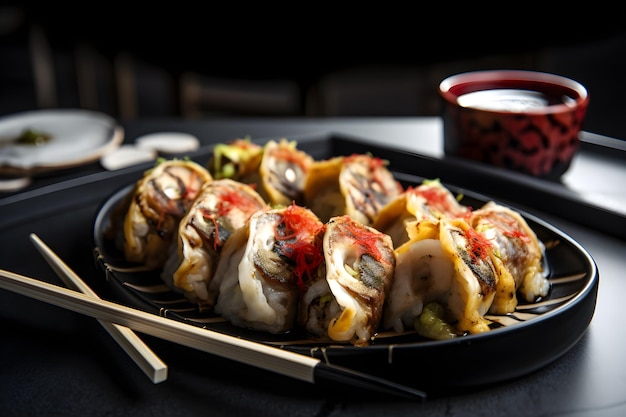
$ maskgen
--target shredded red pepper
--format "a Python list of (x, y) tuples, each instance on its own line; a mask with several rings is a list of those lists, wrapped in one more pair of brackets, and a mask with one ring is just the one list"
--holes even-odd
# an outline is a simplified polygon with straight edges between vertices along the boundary
[(426, 200), (428, 205), (433, 207), (447, 217), (452, 218), (467, 216), (467, 212), (472, 212), (468, 207), (468, 211), (461, 210), (459, 211), (456, 206), (451, 204), (448, 193), (445, 189), (425, 186), (420, 186), (416, 188), (410, 188), (406, 191), (422, 197)]
[(237, 147), (244, 150), (253, 149), (259, 149), (260, 147), (258, 144), (254, 143), (247, 139), (236, 139), (229, 143), (230, 146)]
[(426, 199), (428, 205), (435, 207), (439, 211), (447, 215), (453, 215), (455, 214), (448, 202), (445, 193), (438, 189), (430, 187), (417, 187), (419, 188), (412, 189), (411, 192)]
[(283, 247), (287, 256), (295, 263), (294, 274), (297, 279), (297, 285), (300, 290), (304, 288), (306, 279), (312, 276), (316, 269), (324, 260), (323, 252), (319, 243), (318, 237), (325, 226), (324, 223), (317, 219), (306, 209), (293, 203), (284, 210), (281, 223), (286, 227), (281, 233), (275, 232), (276, 239), (283, 241)]
[(522, 231), (518, 229), (519, 230), (505, 231), (504, 230), (504, 234), (508, 236), (516, 238), (526, 242), (530, 241), (530, 239), (528, 235)]
[(363, 225), (355, 221), (347, 215), (341, 217), (343, 217), (345, 221), (346, 232), (353, 238), (356, 246), (359, 250), (359, 257), (365, 254), (371, 255), (376, 261), (388, 264), (390, 263), (388, 259), (384, 258), (378, 245), (381, 240), (381, 233), (369, 229)]
[(469, 222), (472, 216), (472, 211), (474, 210), (470, 207), (468, 207), (468, 209), (465, 213), (460, 216), (460, 218)]
[[(369, 171), (371, 175), (371, 181), (378, 184), (381, 188), (381, 189), (385, 190), (386, 186), (384, 178), (380, 175), (383, 173), (382, 169), (387, 165), (387, 161), (380, 158), (364, 154), (353, 154), (344, 158), (344, 162), (349, 163), (358, 162), (359, 159), (367, 161), (367, 166)], [(401, 184), (397, 183), (399, 193), (402, 192)]]
[(283, 145), (279, 145), (279, 146), (272, 150), (272, 157), (278, 159), (287, 161), (291, 163), (296, 164), (300, 167), (303, 172), (307, 172), (307, 167), (304, 159), (300, 156), (296, 150), (287, 147)]
[(222, 188), (218, 194), (220, 199), (214, 211), (207, 208), (201, 208), (202, 215), (204, 219), (212, 221), (215, 229), (214, 235), (213, 246), (216, 251), (223, 242), (219, 239), (219, 234), (217, 218), (225, 216), (234, 208), (237, 207), (242, 210), (240, 211), (252, 213), (257, 207), (254, 201), (236, 190), (228, 188)]
[(379, 157), (375, 157), (364, 154), (354, 154), (345, 157), (344, 160), (349, 163), (359, 159), (367, 159), (369, 168), (372, 172), (380, 168), (385, 166), (387, 162)]
[(487, 259), (489, 256), (489, 251), (491, 248), (491, 243), (485, 236), (478, 232), (472, 227), (468, 227), (465, 231), (465, 236), (468, 242), (469, 246), (469, 251), (471, 255), (474, 262)]
[(239, 207), (243, 211), (250, 211), (256, 208), (257, 206), (256, 202), (250, 198), (236, 190), (230, 189), (223, 189), (219, 194), (220, 200), (217, 207), (217, 212), (220, 217), (227, 214), (235, 207)]
[(520, 227), (516, 219), (510, 217), (503, 213), (490, 212), (494, 219), (491, 224), (498, 228), (503, 234), (505, 236), (514, 238), (519, 239), (527, 243), (531, 241), (531, 239)]

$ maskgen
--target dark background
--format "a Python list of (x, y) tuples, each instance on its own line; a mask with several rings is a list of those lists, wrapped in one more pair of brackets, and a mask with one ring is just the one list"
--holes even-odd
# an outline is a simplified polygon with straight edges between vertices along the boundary
[(78, 107), (102, 111), (122, 119), (161, 117), (200, 118), (222, 116), (340, 117), (345, 116), (434, 116), (441, 112), (437, 88), (441, 79), (459, 72), (494, 68), (538, 70), (560, 74), (583, 83), (589, 91), (591, 99), (584, 130), (626, 140), (624, 97), (626, 93), (626, 6), (616, 3), (609, 6), (568, 4), (548, 11), (545, 4), (519, 3), (497, 9), (467, 5), (425, 6), (419, 3), (391, 7), (379, 4), (361, 5), (362, 10), (339, 11), (337, 6), (312, 4), (255, 7), (235, 2), (227, 6), (198, 2), (194, 7), (182, 2), (136, 6), (130, 2), (82, 3), (71, 6), (56, 2), (37, 4), (21, 2), (0, 6), (0, 115), (39, 108)]

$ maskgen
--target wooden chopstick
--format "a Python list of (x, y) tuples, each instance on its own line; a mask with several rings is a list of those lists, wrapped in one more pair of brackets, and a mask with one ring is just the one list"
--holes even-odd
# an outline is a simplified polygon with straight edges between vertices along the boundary
[[(102, 320), (98, 320), (101, 324), (113, 338), (133, 360), (139, 367), (151, 380), (155, 384), (167, 380), (168, 369), (167, 365), (129, 328)], [(67, 287), (81, 292), (95, 298), (99, 298), (97, 294), (48, 246), (34, 233), (29, 236), (37, 249)]]
[(390, 394), (406, 398), (423, 400), (427, 397), (423, 391), (364, 373), (327, 363), (322, 362), (318, 359), (267, 345), (198, 327), (97, 298), (35, 279), (0, 269), (0, 287), (11, 291), (108, 322), (119, 324), (162, 339), (293, 378), (312, 383), (337, 382), (382, 393)]

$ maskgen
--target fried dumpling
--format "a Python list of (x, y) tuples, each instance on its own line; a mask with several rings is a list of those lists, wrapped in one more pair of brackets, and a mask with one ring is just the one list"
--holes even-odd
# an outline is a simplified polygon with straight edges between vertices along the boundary
[[(384, 328), (402, 332), (408, 329), (414, 329), (430, 338), (446, 338), (467, 333), (479, 333), (489, 330), (488, 323), (484, 316), (488, 311), (494, 298), (498, 275), (490, 256), (490, 244), (463, 219), (451, 219), (443, 218), (436, 221), (428, 220), (412, 223), (414, 229), (411, 234), (411, 239), (397, 249), (397, 264), (393, 281), (385, 307)], [(446, 312), (439, 319), (449, 325), (448, 330), (438, 336), (432, 334), (432, 329), (424, 329), (419, 320), (426, 305), (437, 303), (442, 307), (441, 311)]]
[(381, 159), (365, 154), (355, 154), (350, 156), (341, 156), (322, 161), (317, 161), (312, 165), (304, 187), (304, 199), (306, 206), (310, 208), (325, 222), (336, 216), (349, 215), (355, 220), (365, 225), (371, 225), (381, 209), (391, 201), (403, 192), (402, 186), (388, 169), (385, 162)]
[(496, 314), (503, 314), (513, 312), (517, 304), (517, 292), (528, 302), (535, 302), (540, 298), (546, 296), (550, 289), (550, 283), (544, 272), (542, 260), (543, 251), (535, 233), (519, 213), (509, 208), (494, 202), (489, 202), (481, 208), (472, 212), (470, 221), (473, 227), (489, 241), (494, 249), (494, 263), (500, 268), (505, 270), (502, 274), (507, 278), (499, 289), (490, 312)]
[(190, 160), (174, 160), (159, 160), (156, 166), (145, 172), (132, 191), (132, 197), (124, 219), (123, 230), (124, 239), (123, 243), (125, 256), (128, 261), (141, 263), (150, 268), (160, 268), (166, 260), (169, 247), (173, 240), (180, 220), (186, 213), (202, 187), (207, 182), (212, 181), (212, 176), (204, 167)]
[(231, 179), (246, 183), (257, 183), (259, 179), (259, 174), (258, 170), (263, 153), (263, 147), (247, 139), (237, 139), (227, 143), (221, 143), (214, 146), (213, 152), (207, 164), (207, 168), (211, 174), (216, 179)]
[(232, 233), (244, 225), (254, 213), (267, 207), (266, 203), (251, 186), (229, 179), (219, 179), (206, 183), (179, 224), (177, 238), (171, 248), (169, 257), (164, 266), (161, 277), (172, 288), (182, 293), (202, 310), (212, 308), (214, 301), (209, 297), (208, 284), (213, 276), (221, 249)]
[(292, 330), (295, 324), (299, 299), (299, 288), (303, 285), (300, 281), (308, 269), (316, 269), (323, 260), (319, 247), (319, 241), (324, 225), (312, 211), (293, 204), (285, 207), (261, 211), (254, 214), (246, 225), (234, 232), (224, 245), (218, 261), (216, 272), (210, 286), (211, 292), (217, 295), (215, 311), (234, 325), (277, 334)]
[(390, 237), (356, 221), (348, 215), (332, 217), (326, 224), (323, 242), (324, 262), (316, 274), (312, 274), (312, 279), (308, 282), (300, 303), (299, 323), (309, 334), (322, 339), (348, 343), (358, 346), (368, 345), (375, 336), (382, 318), (384, 302), (393, 277), (396, 259)]
[(416, 221), (427, 220), (436, 221), (442, 217), (453, 218), (466, 216), (470, 212), (469, 208), (459, 203), (455, 196), (437, 180), (425, 180), (422, 184), (407, 189), (380, 210), (372, 226), (381, 231), (390, 235), (396, 248), (409, 240), (408, 229), (408, 224)]
[(299, 205), (304, 204), (304, 185), (309, 170), (314, 161), (310, 155), (303, 151), (298, 149), (296, 141), (289, 141), (282, 139), (277, 142), (273, 140), (268, 141), (264, 147), (262, 160), (259, 168), (260, 182), (260, 194), (269, 202), (274, 205), (288, 205), (294, 202)]

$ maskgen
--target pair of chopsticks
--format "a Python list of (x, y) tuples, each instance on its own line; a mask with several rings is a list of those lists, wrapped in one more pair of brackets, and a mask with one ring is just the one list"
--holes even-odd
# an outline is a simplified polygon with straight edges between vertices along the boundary
[[(406, 398), (424, 400), (427, 395), (422, 391), (384, 379), (350, 369), (322, 362), (318, 359), (267, 345), (213, 331), (152, 314), (101, 299), (94, 295), (85, 283), (83, 289), (88, 289), (89, 293), (82, 293), (11, 272), (0, 269), (0, 287), (45, 302), (96, 318), (102, 323), (113, 323), (175, 343), (310, 383), (338, 382), (356, 387)], [(47, 259), (54, 253), (34, 235), (30, 236)], [(71, 270), (59, 260), (53, 262), (55, 270), (64, 274)], [(142, 355), (132, 353), (133, 359), (139, 359)], [(55, 255), (51, 259), (59, 259)], [(150, 352), (143, 349), (142, 353)], [(75, 278), (80, 279), (72, 273)]]
[[(114, 339), (126, 352), (140, 368), (155, 384), (162, 382), (167, 379), (167, 374), (168, 370), (167, 366), (132, 330), (127, 327), (116, 324), (106, 321), (98, 320), (101, 324)], [(66, 286), (96, 299), (99, 299), (98, 295), (48, 246), (35, 234), (31, 234), (30, 237), (35, 246), (43, 257), (56, 273)]]

